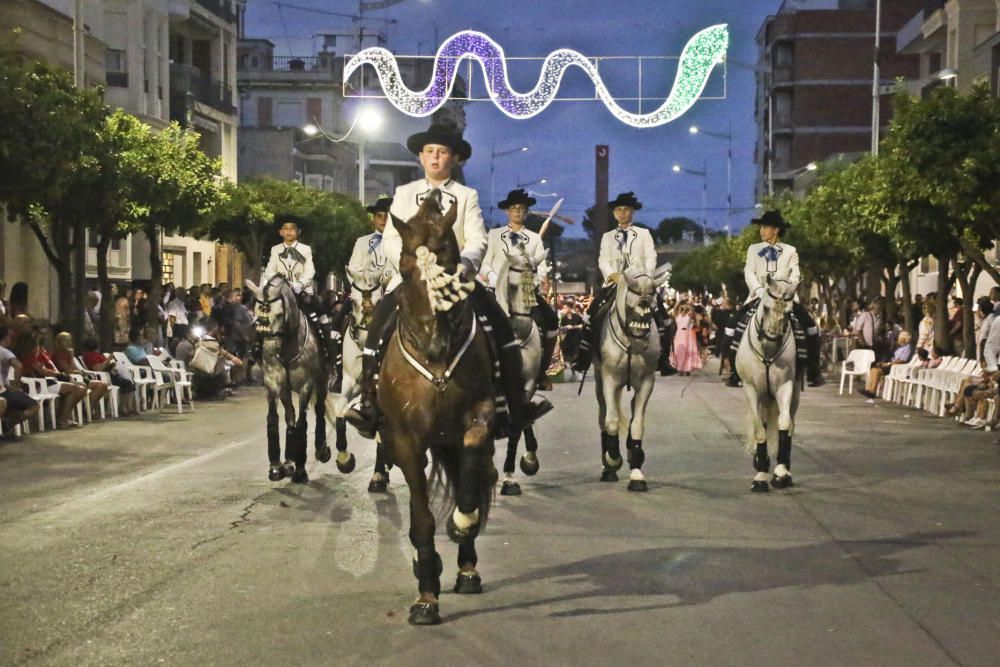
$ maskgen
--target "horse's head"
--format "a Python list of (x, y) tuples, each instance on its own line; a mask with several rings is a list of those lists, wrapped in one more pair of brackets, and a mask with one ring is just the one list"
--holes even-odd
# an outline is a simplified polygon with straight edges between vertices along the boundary
[(652, 276), (643, 272), (639, 267), (631, 266), (624, 272), (618, 286), (616, 305), (619, 317), (627, 329), (627, 333), (634, 338), (643, 338), (648, 336), (651, 330), (654, 311), (656, 304), (656, 289), (665, 283), (669, 275), (669, 270), (662, 266)]
[(795, 296), (797, 284), (784, 276), (769, 275), (766, 282), (766, 288), (761, 298), (760, 304), (762, 328), (764, 334), (771, 338), (777, 338), (784, 335), (788, 314)]
[(281, 337), (285, 332), (294, 328), (298, 323), (297, 316), (298, 308), (294, 293), (289, 283), (279, 275), (275, 275), (265, 284), (258, 286), (249, 280), (244, 281), (255, 297), (255, 327), (258, 334), (266, 338), (272, 338)]
[(353, 272), (348, 266), (346, 272), (351, 287), (352, 297), (352, 313), (355, 324), (363, 329), (369, 329), (376, 305), (381, 300), (384, 290), (381, 273), (374, 271)]
[[(426, 295), (429, 312), (418, 314), (423, 317), (450, 311), (454, 305), (465, 300), (472, 291), (474, 282), (462, 280), (460, 268), (460, 251), (453, 226), (457, 218), (456, 204), (452, 205), (447, 214), (442, 215), (440, 207), (440, 192), (436, 189), (428, 195), (415, 216), (407, 222), (393, 216), (393, 222), (402, 239), (402, 247), (399, 267), (404, 283), (414, 297), (423, 302), (417, 295)], [(408, 307), (415, 315), (421, 308), (417, 301), (411, 300)], [(419, 289), (413, 289), (420, 280), (425, 284)]]

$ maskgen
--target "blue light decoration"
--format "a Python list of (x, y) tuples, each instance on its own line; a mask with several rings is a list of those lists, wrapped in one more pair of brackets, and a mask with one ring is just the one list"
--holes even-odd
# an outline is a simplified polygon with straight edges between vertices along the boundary
[(387, 98), (398, 109), (409, 116), (428, 117), (446, 102), (452, 91), (459, 65), (467, 58), (477, 61), (482, 69), (492, 102), (504, 113), (513, 119), (527, 119), (543, 111), (555, 98), (566, 70), (573, 65), (581, 68), (593, 82), (597, 95), (614, 116), (624, 123), (639, 128), (655, 127), (671, 122), (685, 113), (701, 96), (715, 67), (725, 61), (729, 40), (728, 25), (720, 24), (701, 30), (687, 42), (679, 59), (677, 73), (670, 93), (661, 106), (649, 113), (632, 113), (622, 108), (608, 91), (595, 64), (578, 52), (570, 49), (558, 49), (545, 58), (538, 81), (533, 89), (526, 93), (518, 93), (508, 84), (506, 56), (502, 48), (486, 34), (470, 30), (458, 32), (443, 42), (435, 55), (433, 75), (430, 84), (422, 91), (411, 90), (403, 83), (395, 56), (383, 47), (370, 47), (353, 56), (345, 65), (344, 81), (366, 63), (374, 67)]

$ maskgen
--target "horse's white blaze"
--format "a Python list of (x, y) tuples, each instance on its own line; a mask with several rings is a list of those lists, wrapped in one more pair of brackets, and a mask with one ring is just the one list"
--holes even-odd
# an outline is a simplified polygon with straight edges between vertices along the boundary
[(462, 512), (456, 507), (453, 513), (453, 520), (456, 527), (461, 531), (466, 531), (479, 523), (479, 510), (477, 509), (473, 510), (473, 512), (467, 514)]

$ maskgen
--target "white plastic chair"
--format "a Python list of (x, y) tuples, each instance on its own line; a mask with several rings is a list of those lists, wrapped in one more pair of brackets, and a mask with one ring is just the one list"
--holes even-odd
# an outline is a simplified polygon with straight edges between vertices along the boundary
[(920, 365), (920, 360), (915, 354), (912, 359), (906, 364), (895, 364), (890, 366), (889, 373), (885, 374), (882, 379), (882, 399), (895, 401), (895, 397), (898, 392), (897, 386), (902, 379), (908, 377), (910, 371)]
[(151, 367), (137, 366), (131, 363), (123, 352), (115, 352), (116, 367), (119, 372), (123, 372), (136, 386), (137, 406), (140, 411), (147, 411), (150, 407), (147, 398), (147, 389), (153, 386), (153, 407), (158, 406), (157, 395), (155, 388), (157, 383)]
[(37, 413), (39, 432), (44, 432), (45, 429), (44, 418), (47, 406), (50, 417), (50, 427), (55, 430), (57, 422), (55, 406), (58, 393), (54, 394), (50, 392), (45, 380), (40, 378), (26, 377), (22, 377), (22, 382), (28, 395), (40, 404), (39, 412)]
[[(848, 393), (853, 394), (853, 382), (855, 377), (867, 377), (869, 371), (875, 360), (874, 350), (856, 349), (850, 352), (846, 360), (842, 362), (839, 392), (841, 396), (844, 392), (845, 378), (848, 382)], [(848, 364), (853, 365), (853, 370), (848, 370)]]
[[(120, 388), (112, 384), (110, 372), (104, 371), (98, 371), (86, 369), (82, 359), (78, 356), (75, 360), (77, 367), (84, 371), (90, 376), (107, 384), (109, 390), (105, 397), (108, 408), (113, 418), (119, 418), (119, 398)], [(104, 407), (103, 402), (101, 406), (102, 414), (102, 419), (105, 418)]]
[(194, 408), (192, 385), (186, 376), (186, 371), (166, 366), (160, 357), (150, 356), (148, 358), (151, 367), (157, 376), (158, 382), (156, 388), (157, 395), (165, 394), (168, 400), (172, 390), (177, 403), (178, 413), (182, 413), (185, 393), (192, 412)]

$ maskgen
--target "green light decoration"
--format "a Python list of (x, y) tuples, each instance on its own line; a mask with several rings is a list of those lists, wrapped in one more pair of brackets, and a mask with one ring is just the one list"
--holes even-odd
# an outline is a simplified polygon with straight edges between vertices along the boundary
[(729, 40), (728, 25), (720, 24), (701, 30), (687, 42), (679, 59), (677, 72), (670, 94), (660, 107), (646, 114), (632, 113), (622, 108), (608, 91), (594, 63), (578, 52), (570, 49), (560, 49), (549, 54), (543, 62), (541, 74), (534, 88), (526, 93), (519, 93), (509, 87), (506, 58), (503, 49), (486, 34), (469, 30), (456, 33), (442, 43), (435, 57), (433, 76), (429, 85), (423, 91), (413, 91), (403, 83), (395, 56), (384, 48), (376, 47), (365, 49), (351, 58), (345, 66), (344, 81), (366, 63), (374, 67), (386, 96), (395, 107), (407, 115), (422, 117), (430, 115), (444, 104), (452, 92), (459, 65), (467, 58), (477, 61), (482, 69), (493, 103), (508, 116), (517, 119), (531, 118), (544, 110), (555, 98), (566, 70), (572, 66), (580, 67), (593, 82), (597, 95), (614, 116), (624, 123), (639, 128), (655, 127), (671, 122), (685, 113), (701, 96), (715, 67), (725, 61)]

